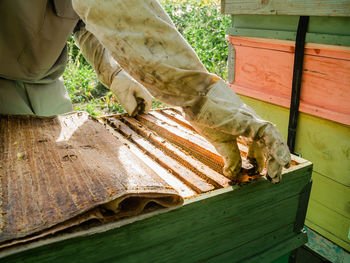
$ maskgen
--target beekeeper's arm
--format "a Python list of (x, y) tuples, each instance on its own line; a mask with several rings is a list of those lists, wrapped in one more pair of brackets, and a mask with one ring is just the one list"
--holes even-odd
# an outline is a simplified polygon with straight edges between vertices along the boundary
[(93, 33), (127, 72), (146, 87), (154, 97), (166, 103), (183, 107), (187, 118), (199, 133), (206, 137), (216, 148), (225, 160), (224, 174), (234, 179), (241, 168), (241, 157), (237, 146), (236, 139), (240, 135), (249, 138), (252, 142), (249, 153), (249, 158), (255, 163), (258, 170), (263, 169), (264, 154), (267, 159), (267, 171), (272, 182), (280, 182), (282, 167), (290, 165), (290, 154), (287, 146), (274, 125), (259, 118), (255, 112), (241, 101), (235, 93), (220, 78), (215, 75), (208, 73), (193, 50), (179, 33), (169, 17), (157, 0), (119, 0), (107, 1), (85, 0), (73, 0), (73, 7), (85, 23), (88, 30)]
[(103, 46), (93, 34), (86, 30), (85, 25), (81, 20), (74, 30), (74, 38), (76, 43), (79, 47), (83, 55), (86, 59), (93, 67), (97, 74), (100, 81), (114, 93), (118, 98), (121, 104), (128, 113), (132, 116), (144, 112), (148, 112), (151, 107), (152, 102), (152, 98), (150, 94), (141, 84), (136, 81), (126, 72), (122, 68)]

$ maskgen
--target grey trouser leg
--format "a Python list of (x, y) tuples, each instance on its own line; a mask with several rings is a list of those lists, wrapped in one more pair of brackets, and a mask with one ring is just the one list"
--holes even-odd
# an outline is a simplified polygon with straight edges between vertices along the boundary
[(0, 114), (34, 114), (30, 105), (30, 102), (27, 96), (27, 93), (23, 85), (23, 84), (16, 82), (16, 81), (0, 78)]
[(72, 111), (72, 105), (70, 101), (69, 96), (61, 78), (51, 83), (47, 84), (26, 83), (18, 81), (8, 80), (0, 78), (0, 114), (33, 114), (41, 116), (51, 116), (66, 113)]

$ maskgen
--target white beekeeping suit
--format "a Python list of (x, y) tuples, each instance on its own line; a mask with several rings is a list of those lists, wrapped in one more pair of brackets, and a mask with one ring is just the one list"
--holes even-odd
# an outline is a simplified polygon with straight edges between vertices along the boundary
[(73, 7), (86, 25), (86, 29), (96, 36), (96, 37), (122, 67), (126, 71), (135, 79), (146, 87), (153, 96), (166, 103), (183, 107), (186, 117), (196, 129), (212, 143), (224, 158), (225, 162), (224, 174), (234, 179), (241, 167), (241, 160), (236, 141), (237, 136), (243, 136), (252, 140), (248, 156), (256, 165), (258, 170), (262, 171), (265, 155), (267, 159), (267, 169), (269, 177), (273, 183), (280, 181), (282, 166), (288, 167), (291, 161), (289, 150), (274, 125), (261, 119), (253, 110), (243, 103), (233, 91), (220, 78), (215, 75), (208, 73), (193, 50), (179, 33), (170, 19), (159, 3), (155, 0), (107, 0), (103, 1), (89, 0), (73, 0)]
[(83, 23), (79, 21), (79, 17), (72, 8), (71, 0), (38, 0), (34, 1), (12, 0), (0, 0), (0, 59), (5, 63), (0, 63), (0, 114), (29, 114), (43, 116), (48, 116), (60, 114), (72, 111), (72, 105), (68, 94), (61, 77), (65, 69), (67, 61), (67, 39), (74, 29), (75, 40), (80, 47), (83, 54), (95, 69), (101, 82), (115, 93), (124, 107), (131, 116), (147, 110), (151, 107), (151, 96), (145, 88), (131, 77), (109, 56), (108, 52), (94, 36), (86, 30)]
[(98, 76), (99, 80), (115, 94), (126, 111), (132, 116), (136, 115), (136, 114), (149, 111), (152, 105), (152, 97), (148, 91), (140, 84), (136, 81), (126, 72), (122, 68), (113, 58), (92, 33), (86, 30), (84, 23), (80, 21), (74, 31), (74, 38), (76, 43), (79, 47), (83, 55), (86, 59), (94, 68)]

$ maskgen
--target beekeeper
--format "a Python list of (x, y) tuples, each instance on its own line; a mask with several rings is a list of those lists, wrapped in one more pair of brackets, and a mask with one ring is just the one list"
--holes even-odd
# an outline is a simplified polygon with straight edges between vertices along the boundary
[(239, 135), (250, 139), (248, 158), (255, 164), (258, 171), (263, 169), (265, 156), (267, 160), (267, 170), (270, 180), (275, 183), (280, 181), (282, 168), (289, 166), (291, 160), (288, 148), (274, 125), (261, 119), (251, 108), (244, 104), (232, 90), (218, 76), (208, 73), (193, 50), (179, 33), (169, 17), (157, 0), (37, 0), (33, 1), (11, 0), (2, 0), (0, 4), (0, 16), (3, 21), (0, 25), (0, 113), (48, 115), (54, 115), (72, 111), (72, 106), (61, 77), (66, 65), (67, 55), (66, 40), (73, 30), (75, 39), (82, 53), (95, 69), (101, 82), (114, 92), (127, 112), (132, 115), (149, 110), (151, 103), (151, 94), (159, 100), (168, 104), (182, 107), (186, 118), (196, 130), (211, 142), (225, 160), (224, 174), (234, 179), (241, 168), (241, 159), (236, 140)]

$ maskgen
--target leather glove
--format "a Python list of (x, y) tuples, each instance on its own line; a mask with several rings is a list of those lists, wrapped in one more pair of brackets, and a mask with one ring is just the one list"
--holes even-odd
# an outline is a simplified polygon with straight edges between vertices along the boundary
[(261, 119), (255, 112), (255, 111), (242, 102), (236, 94), (227, 86), (223, 80), (220, 80), (211, 87), (205, 96), (200, 97), (196, 103), (189, 107), (184, 107), (185, 117), (193, 125), (195, 129), (213, 144), (219, 153), (223, 156), (225, 164), (224, 169), (224, 174), (235, 181), (238, 173), (240, 172), (242, 163), (239, 150), (237, 144), (237, 137), (241, 136), (245, 137), (250, 141), (249, 146), (248, 158), (260, 173), (264, 169), (265, 157), (267, 161), (267, 178), (273, 183), (278, 183), (281, 179), (282, 167), (289, 167), (291, 160), (290, 152), (285, 142), (276, 128), (273, 124)]
[(140, 113), (147, 113), (151, 109), (152, 103), (152, 97), (150, 93), (139, 83), (135, 80), (127, 73), (123, 69), (114, 77), (112, 82), (110, 86), (110, 90), (118, 97), (120, 103), (128, 113), (130, 116), (134, 116)]

